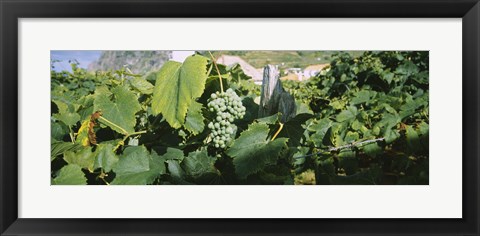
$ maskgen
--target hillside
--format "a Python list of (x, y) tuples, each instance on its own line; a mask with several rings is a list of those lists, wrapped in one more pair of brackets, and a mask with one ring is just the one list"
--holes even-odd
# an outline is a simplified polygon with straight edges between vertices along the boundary
[[(338, 51), (269, 51), (265, 50), (263, 51), (217, 51), (214, 53), (216, 57), (223, 54), (226, 55), (239, 56), (248, 63), (256, 68), (263, 68), (267, 64), (272, 64), (279, 65), (279, 68), (282, 70), (289, 68), (304, 68), (311, 65), (329, 63), (333, 54), (340, 52)], [(355, 57), (361, 55), (362, 51), (349, 51), (348, 53)]]
[(103, 51), (99, 59), (90, 64), (88, 67), (89, 70), (117, 70), (127, 65), (130, 70), (135, 73), (141, 74), (145, 74), (153, 70), (159, 69), (171, 56), (171, 51)]

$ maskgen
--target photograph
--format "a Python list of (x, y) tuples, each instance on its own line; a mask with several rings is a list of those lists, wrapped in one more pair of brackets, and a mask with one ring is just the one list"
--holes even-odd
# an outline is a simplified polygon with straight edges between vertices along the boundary
[(191, 50), (162, 51), (102, 50), (50, 50), (50, 93), (51, 185), (429, 185), (429, 51), (343, 51)]

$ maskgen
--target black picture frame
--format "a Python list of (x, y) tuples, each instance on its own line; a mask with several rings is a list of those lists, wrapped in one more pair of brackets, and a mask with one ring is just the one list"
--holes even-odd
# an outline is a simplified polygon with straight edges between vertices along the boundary
[[(197, 0), (124, 0), (114, 1), (98, 0), (0, 0), (1, 31), (0, 86), (0, 108), (1, 112), (0, 127), (0, 159), (1, 163), (0, 204), (0, 235), (7, 235), (189, 235), (194, 234), (215, 235), (362, 235), (479, 235), (479, 159), (479, 121), (480, 37), (480, 3), (476, 0), (277, 0)], [(463, 62), (462, 75), (463, 123), (462, 138), (463, 172), (463, 218), (459, 219), (32, 219), (18, 218), (18, 124), (18, 18), (57, 18), (59, 17), (74, 18), (96, 17), (100, 18), (149, 17), (304, 17), (312, 18), (323, 17), (349, 18), (356, 17), (376, 17), (462, 18)]]

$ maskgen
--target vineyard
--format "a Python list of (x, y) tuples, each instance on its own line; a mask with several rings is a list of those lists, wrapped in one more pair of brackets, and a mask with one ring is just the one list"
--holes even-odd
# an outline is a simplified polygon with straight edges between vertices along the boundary
[(228, 66), (216, 63), (211, 52), (200, 52), (187, 58), (184, 62), (168, 61), (158, 70), (147, 74), (135, 74), (127, 66), (118, 70), (88, 71), (73, 63), (70, 71), (51, 71), (51, 185), (157, 185), (185, 184), (254, 185), (382, 185), (398, 184), (402, 185), (429, 184), (429, 53), (425, 51), (384, 51), (372, 52), (368, 51), (355, 54), (340, 52), (329, 55), (329, 65), (312, 78), (303, 81), (287, 80), (280, 81), (286, 96), (292, 99), (288, 115), (281, 108), (270, 114), (262, 112), (262, 85), (255, 84), (239, 65)]

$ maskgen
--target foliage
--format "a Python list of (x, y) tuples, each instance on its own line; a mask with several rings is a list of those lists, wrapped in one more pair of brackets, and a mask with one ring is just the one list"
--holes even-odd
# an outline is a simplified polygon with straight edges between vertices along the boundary
[(302, 82), (285, 81), (284, 85), (294, 96), (297, 100), (308, 105), (315, 114), (315, 118), (306, 123), (305, 142), (309, 149), (298, 149), (298, 153), (315, 153), (328, 147), (333, 147), (369, 139), (384, 138), (383, 142), (373, 143), (336, 153), (322, 154), (299, 158), (297, 168), (301, 172), (308, 169), (317, 169), (317, 182), (336, 184), (362, 183), (357, 179), (366, 174), (370, 180), (364, 183), (375, 184), (428, 184), (428, 87), (428, 52), (400, 52), (386, 51), (384, 52), (367, 52), (356, 58), (346, 53), (341, 53), (334, 56), (329, 69), (312, 79)]
[[(126, 67), (113, 71), (100, 71), (91, 73), (72, 64), (72, 72), (51, 72), (51, 184), (119, 184), (123, 185), (166, 184), (428, 184), (428, 67), (428, 52), (365, 52), (356, 57), (348, 53), (332, 54), (329, 68), (307, 81), (283, 81), (284, 86), (296, 99), (297, 115), (284, 124), (280, 124), (282, 114), (273, 114), (267, 117), (258, 117), (258, 98), (260, 90), (238, 65), (230, 66), (218, 65), (218, 70), (210, 59), (199, 54), (190, 57), (183, 63), (168, 61), (157, 71), (144, 75), (134, 74)], [(218, 117), (217, 110), (208, 105), (213, 94), (221, 94), (220, 76), (225, 90), (237, 95), (239, 101), (231, 105), (243, 108), (242, 115), (230, 120), (235, 130), (228, 130), (232, 139), (221, 148), (215, 148), (215, 136), (209, 125), (231, 117)], [(361, 143), (375, 138), (381, 141)]]

